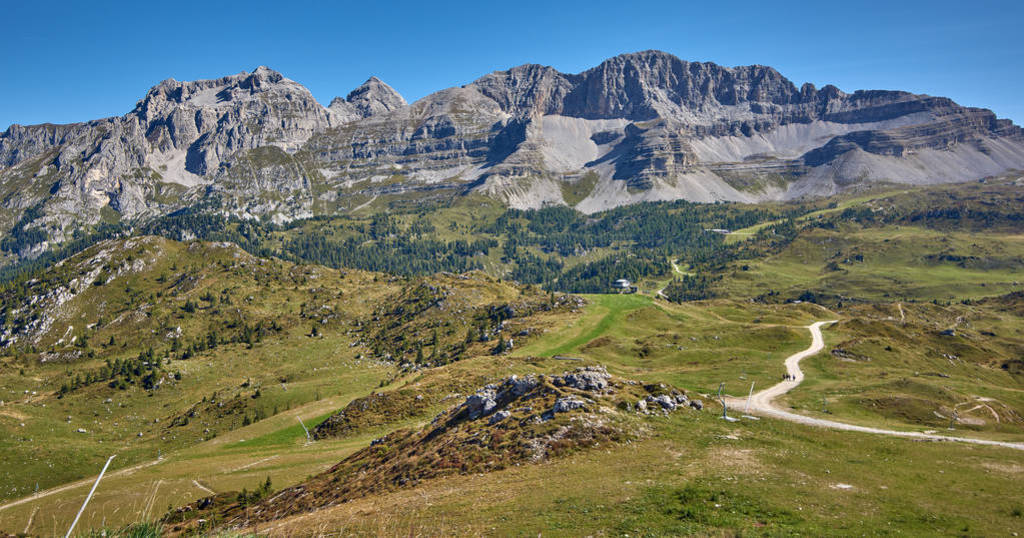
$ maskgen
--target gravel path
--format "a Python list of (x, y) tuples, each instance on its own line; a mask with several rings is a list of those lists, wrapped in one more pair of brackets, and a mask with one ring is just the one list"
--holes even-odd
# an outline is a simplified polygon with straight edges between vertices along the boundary
[[(669, 259), (674, 273), (682, 276), (686, 274), (680, 270), (674, 259)], [(666, 285), (656, 292), (654, 296), (663, 298), (667, 300), (669, 298), (663, 293), (667, 286)]]
[[(835, 323), (835, 320), (818, 322), (809, 326), (812, 338), (810, 347), (792, 355), (785, 360), (786, 371), (793, 378), (781, 382), (769, 388), (754, 394), (750, 399), (748, 413), (780, 419), (811, 426), (835, 429), (934, 441), (951, 441), (1003, 447), (1024, 450), (1024, 443), (1009, 442), (892, 430), (854, 425), (836, 421), (810, 417), (784, 410), (774, 404), (773, 400), (798, 386), (804, 380), (804, 375), (798, 365), (801, 360), (816, 354), (824, 348), (824, 342), (821, 331), (823, 326)], [(734, 408), (741, 408), (747, 403), (742, 398), (731, 398), (726, 402)]]

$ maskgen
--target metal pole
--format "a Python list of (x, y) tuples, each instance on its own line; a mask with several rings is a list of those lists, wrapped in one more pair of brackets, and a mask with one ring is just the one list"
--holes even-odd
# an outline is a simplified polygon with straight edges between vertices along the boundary
[(723, 413), (722, 418), (727, 420), (727, 408), (726, 403), (722, 395), (722, 391), (724, 386), (724, 382), (721, 382), (718, 391), (718, 396), (721, 403), (723, 407)]
[(749, 394), (748, 395), (748, 399), (745, 405), (744, 413), (747, 413), (749, 409), (749, 404), (752, 397), (755, 382), (752, 382)]
[(116, 455), (116, 454), (110, 457), (107, 461), (84, 502), (67, 532), (64, 538), (70, 538), (75, 527), (80, 517), (98, 486), (98, 485), (109, 465)]

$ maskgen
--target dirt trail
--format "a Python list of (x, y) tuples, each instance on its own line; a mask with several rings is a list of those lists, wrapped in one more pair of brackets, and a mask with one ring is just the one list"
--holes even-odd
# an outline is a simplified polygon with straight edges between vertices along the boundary
[(374, 194), (371, 199), (364, 203), (356, 207), (349, 212), (353, 213), (367, 207), (378, 198), (378, 195)]
[(260, 464), (274, 459), (280, 456), (278, 455), (274, 455), (272, 456), (255, 461), (230, 470), (230, 472), (236, 472), (242, 470), (247, 469)]
[[(87, 478), (42, 491), (38, 493), (0, 505), (0, 511), (16, 506), (27, 503), (58, 493), (81, 487), (91, 486), (95, 482), (96, 476)], [(113, 477), (130, 474), (140, 469), (154, 465), (167, 460), (164, 458), (131, 466), (105, 475), (108, 480)]]
[(199, 489), (212, 495), (216, 495), (216, 492), (200, 483), (198, 480), (194, 479), (193, 478), (192, 483)]
[[(686, 275), (679, 268), (675, 260), (670, 258), (670, 263), (673, 270), (674, 274), (681, 275)], [(668, 284), (657, 291), (654, 296), (663, 298), (667, 300), (669, 298), (664, 294), (664, 290), (667, 288)], [(669, 282), (671, 283), (671, 279)]]
[[(926, 440), (937, 441), (951, 441), (994, 446), (1024, 450), (1024, 443), (1017, 443), (980, 439), (929, 434), (917, 432), (900, 431), (854, 425), (836, 421), (809, 417), (784, 410), (774, 405), (773, 400), (798, 386), (804, 380), (804, 375), (799, 366), (799, 362), (804, 358), (815, 355), (825, 347), (821, 331), (822, 326), (832, 324), (836, 321), (821, 321), (808, 326), (812, 336), (812, 342), (809, 348), (792, 355), (785, 360), (786, 371), (793, 378), (781, 382), (769, 388), (756, 393), (750, 399), (748, 413), (771, 417), (811, 426)], [(735, 408), (742, 408), (746, 402), (741, 398), (728, 398), (726, 403)]]

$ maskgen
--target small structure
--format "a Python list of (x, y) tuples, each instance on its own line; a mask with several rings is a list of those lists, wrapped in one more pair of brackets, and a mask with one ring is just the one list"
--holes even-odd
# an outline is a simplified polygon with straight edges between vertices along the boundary
[(637, 293), (637, 287), (633, 285), (628, 279), (617, 279), (612, 285), (613, 289), (615, 289), (620, 293)]

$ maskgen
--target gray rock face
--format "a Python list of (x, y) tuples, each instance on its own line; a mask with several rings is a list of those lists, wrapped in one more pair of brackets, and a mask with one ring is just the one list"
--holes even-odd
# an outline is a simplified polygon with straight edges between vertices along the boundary
[(152, 88), (129, 116), (135, 116), (145, 129), (150, 148), (162, 153), (185, 149), (185, 171), (202, 176), (216, 170), (230, 153), (262, 146), (275, 146), (294, 151), (313, 134), (331, 126), (331, 117), (303, 86), (262, 65), (252, 72), (211, 80), (180, 82), (169, 79)]
[[(0, 199), (6, 212), (0, 230), (4, 234), (31, 208), (25, 229), (41, 228), (51, 240), (61, 240), (77, 227), (104, 219), (140, 221), (214, 198), (223, 212), (244, 217), (269, 216), (279, 221), (354, 209), (366, 198), (384, 194), (426, 195), (439, 189), (483, 193), (520, 209), (565, 202), (562, 186), (595, 177), (574, 207), (587, 213), (645, 200), (754, 201), (831, 194), (861, 182), (881, 180), (916, 184), (968, 180), (1024, 167), (1024, 130), (986, 110), (962, 107), (948, 99), (895, 91), (844, 92), (832, 86), (795, 85), (772, 68), (761, 65), (734, 67), (688, 62), (656, 50), (618, 56), (576, 75), (533, 64), (488, 74), (465, 86), (445, 89), (409, 105), (394, 89), (374, 77), (325, 109), (303, 86), (266, 67), (218, 79), (181, 82), (170, 79), (157, 85), (125, 116), (69, 125), (12, 126), (0, 136)], [(46, 244), (26, 246), (24, 255), (32, 255)]]
[[(488, 415), (505, 406), (510, 402), (521, 397), (539, 385), (535, 376), (531, 375), (522, 378), (513, 375), (499, 384), (490, 384), (485, 386), (466, 398), (462, 405), (465, 409), (469, 419), (473, 420)], [(499, 421), (508, 416), (507, 412), (504, 418), (491, 418), (494, 422)]]
[(593, 391), (601, 391), (607, 388), (611, 377), (603, 366), (595, 366), (591, 367), (583, 367), (562, 376), (555, 376), (552, 381), (555, 386), (566, 386), (580, 390)]
[(489, 414), (496, 409), (498, 405), (496, 392), (493, 387), (488, 386), (467, 397), (463, 405), (467, 411), (469, 419), (473, 420)]
[(391, 87), (376, 77), (372, 77), (363, 84), (348, 94), (346, 98), (335, 97), (329, 105), (329, 110), (343, 117), (365, 118), (374, 115), (393, 111), (407, 106), (405, 99)]
[(46, 188), (43, 195), (14, 191), (6, 198), (8, 206), (25, 207), (42, 204), (43, 212), (39, 225), (50, 225), (52, 238), (60, 240), (71, 227), (98, 222), (101, 210), (108, 206), (120, 218), (132, 219), (160, 214), (201, 199), (202, 192), (229, 155), (267, 147), (296, 152), (312, 134), (329, 128), (334, 122), (333, 114), (318, 104), (303, 86), (264, 66), (251, 72), (210, 80), (183, 82), (168, 79), (153, 87), (128, 115), (72, 125), (11, 126), (0, 138), (0, 190), (12, 189), (31, 172), (30, 180)]
[(502, 392), (510, 399), (519, 398), (537, 386), (538, 382), (535, 376), (531, 375), (521, 378), (513, 374), (503, 386)]
[(506, 410), (500, 410), (502, 411), (495, 412), (490, 418), (488, 422), (489, 425), (492, 425), (502, 421), (508, 418), (512, 414)]
[(552, 409), (552, 413), (562, 413), (577, 409), (583, 408), (587, 405), (582, 399), (570, 396), (557, 399)]

